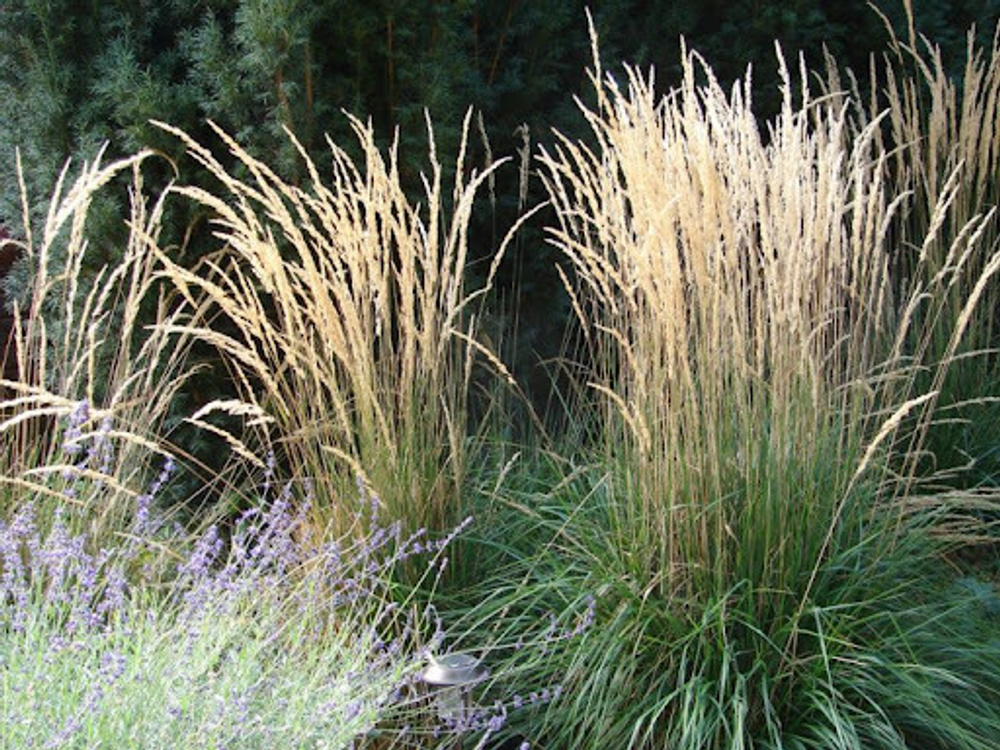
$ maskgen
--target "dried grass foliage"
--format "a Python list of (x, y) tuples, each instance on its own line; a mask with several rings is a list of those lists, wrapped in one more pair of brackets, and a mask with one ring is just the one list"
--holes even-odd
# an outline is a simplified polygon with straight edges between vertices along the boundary
[[(168, 454), (163, 427), (172, 402), (192, 372), (187, 359), (189, 340), (171, 335), (169, 328), (182, 315), (172, 302), (169, 290), (157, 281), (154, 269), (166, 194), (153, 199), (146, 193), (142, 168), (150, 152), (102, 165), (103, 150), (90, 162), (84, 163), (69, 186), (70, 164), (59, 175), (40, 234), (34, 233), (27, 212), (28, 199), (22, 181), (24, 240), (18, 244), (32, 267), (32, 282), (26, 307), (15, 303), (12, 354), (16, 360), (18, 379), (0, 381), (0, 432), (3, 448), (0, 467), (3, 483), (18, 488), (19, 497), (37, 496), (72, 501), (64, 487), (82, 478), (96, 479), (101, 491), (86, 500), (94, 504), (96, 536), (119, 527), (153, 462)], [(120, 261), (89, 276), (82, 272), (89, 252), (88, 217), (95, 195), (121, 176), (129, 177), (130, 214), (126, 219), (130, 231)], [(81, 402), (87, 402), (87, 421), (78, 426), (84, 440), (106, 442), (109, 458), (101, 469), (64, 464), (62, 429)]]
[[(990, 318), (997, 266), (994, 214), (963, 198), (971, 189), (983, 201), (995, 187), (995, 113), (1000, 64), (974, 56), (961, 117), (933, 51), (930, 114), (906, 110), (919, 82), (889, 81), (889, 110), (876, 112), (839, 90), (814, 95), (803, 64), (796, 81), (777, 49), (784, 94), (781, 112), (764, 133), (751, 111), (749, 76), (726, 92), (697, 53), (685, 52), (683, 83), (663, 96), (656, 94), (653, 76), (625, 66), (623, 83), (594, 66), (595, 108), (579, 104), (590, 125), (594, 147), (562, 137), (541, 158), (543, 179), (559, 218), (549, 237), (576, 274), (562, 274), (596, 371), (593, 380), (609, 450), (630, 465), (624, 528), (641, 529), (649, 570), (666, 571), (664, 589), (691, 584), (700, 567), (727, 581), (725, 569), (738, 565), (743, 553), (731, 549), (745, 523), (772, 524), (775, 570), (799, 541), (808, 517), (837, 519), (840, 505), (876, 457), (901, 448), (915, 461), (937, 402), (937, 393), (968, 329), (982, 333), (981, 310)], [(912, 243), (913, 210), (925, 211), (917, 257), (901, 265), (899, 239)], [(824, 488), (809, 485), (810, 467), (846, 462)], [(892, 483), (892, 494), (911, 489), (914, 467), (909, 459), (905, 481)], [(885, 130), (891, 129), (900, 148), (887, 148)], [(900, 170), (917, 170), (919, 186)], [(904, 267), (912, 284), (893, 277)], [(930, 387), (918, 386), (923, 372), (929, 372)]]
[(429, 174), (424, 176), (421, 205), (412, 204), (401, 185), (395, 144), (383, 155), (370, 124), (350, 118), (362, 157), (357, 162), (343, 149), (330, 141), (330, 162), (320, 170), (291, 135), (309, 175), (308, 185), (290, 185), (218, 128), (216, 132), (248, 177), (239, 179), (205, 148), (177, 129), (161, 125), (184, 142), (190, 155), (222, 183), (219, 193), (194, 186), (174, 189), (211, 209), (221, 250), (200, 268), (190, 271), (162, 256), (165, 272), (202, 315), (173, 330), (209, 342), (225, 355), (241, 387), (241, 399), (268, 416), (268, 437), (294, 465), (314, 476), (321, 467), (347, 475), (357, 472), (394, 512), (410, 518), (438, 519), (460, 495), (467, 429), (467, 391), (474, 359), (483, 356), (502, 371), (502, 364), (476, 339), (476, 301), (487, 292), (504, 247), (500, 247), (483, 289), (467, 290), (468, 226), (476, 192), (502, 161), (480, 173), (464, 164), (469, 120), (465, 121), (451, 196), (446, 196), (429, 120)]
[[(784, 106), (766, 131), (752, 113), (749, 75), (727, 92), (697, 53), (684, 52), (682, 83), (662, 97), (651, 76), (626, 66), (621, 84), (596, 66), (592, 76), (598, 104), (581, 108), (594, 135), (589, 145), (560, 136), (538, 159), (558, 222), (549, 233), (569, 267), (558, 269), (596, 368), (587, 376), (613, 449), (625, 448), (634, 468), (637, 518), (649, 519), (650, 565), (671, 569), (689, 544), (713, 555), (743, 510), (722, 498), (760, 490), (776, 498), (792, 493), (802, 466), (832, 455), (855, 460), (833, 479), (837, 503), (885, 451), (906, 454), (891, 493), (910, 492), (950, 366), (995, 343), (998, 171), (1000, 167), (1000, 35), (988, 51), (970, 47), (962, 85), (948, 78), (939, 50), (911, 32), (908, 41), (894, 41), (878, 93), (865, 103), (831, 65), (821, 86), (779, 57)], [(418, 205), (401, 186), (396, 146), (380, 151), (370, 124), (352, 118), (360, 159), (331, 141), (329, 163), (318, 167), (291, 135), (309, 179), (292, 185), (216, 127), (235, 169), (178, 129), (162, 124), (217, 181), (216, 189), (186, 185), (169, 190), (211, 210), (220, 250), (194, 269), (185, 268), (158, 245), (166, 194), (150, 203), (141, 184), (144, 153), (110, 165), (86, 164), (69, 188), (64, 170), (37, 238), (25, 214), (25, 251), (36, 270), (29, 309), (17, 310), (14, 353), (22, 378), (1, 384), (0, 431), (6, 435), (4, 476), (13, 484), (36, 482), (34, 451), (50, 452), (42, 463), (58, 463), (46, 430), (84, 398), (91, 404), (91, 428), (108, 417), (125, 472), (131, 451), (160, 451), (155, 433), (187, 376), (186, 349), (194, 339), (214, 345), (230, 365), (241, 399), (214, 401), (189, 419), (254, 466), (263, 467), (261, 445), (276, 448), (296, 474), (332, 477), (337, 494), (360, 476), (395, 514), (434, 523), (459, 510), (468, 449), (468, 390), (474, 361), (482, 361), (509, 380), (505, 367), (478, 335), (476, 309), (525, 214), (503, 241), (480, 289), (467, 289), (468, 229), (476, 195), (503, 160), (478, 171), (466, 164), (468, 117), (447, 194), (429, 120), (429, 168)], [(81, 289), (91, 198), (122, 172), (132, 174), (130, 230), (123, 260)], [(241, 421), (247, 432), (237, 435), (211, 422), (213, 412)], [(763, 486), (773, 476), (787, 477), (782, 487)]]

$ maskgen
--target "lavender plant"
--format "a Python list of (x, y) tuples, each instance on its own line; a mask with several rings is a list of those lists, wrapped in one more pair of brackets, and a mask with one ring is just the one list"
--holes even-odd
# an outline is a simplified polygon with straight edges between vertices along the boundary
[[(155, 500), (174, 470), (169, 458), (145, 492), (135, 497), (130, 525), (119, 532), (121, 543), (103, 548), (78, 528), (87, 509), (70, 502), (49, 517), (33, 502), (22, 503), (0, 530), (0, 746), (35, 748), (114, 746), (209, 748), (432, 746), (469, 736), (481, 747), (506, 730), (511, 714), (528, 714), (560, 697), (562, 686), (527, 687), (522, 694), (511, 689), (512, 660), (496, 660), (496, 675), (477, 687), (471, 711), (453, 720), (439, 716), (420, 675), (433, 656), (472, 645), (461, 629), (447, 639), (434, 606), (419, 604), (414, 591), (433, 592), (447, 567), (451, 546), (473, 521), (470, 517), (438, 539), (421, 529), (406, 534), (401, 522), (383, 523), (380, 499), (362, 492), (345, 533), (331, 541), (309, 522), (314, 489), (309, 481), (276, 484), (270, 471), (259, 488), (262, 500), (228, 522), (211, 525), (193, 539), (169, 524)], [(81, 428), (91, 417), (84, 401), (67, 417), (63, 445), (65, 471), (57, 479), (67, 500), (91, 495), (101, 480), (93, 466), (103, 460), (103, 436)], [(526, 658), (577, 638), (594, 621), (592, 601), (582, 614), (553, 615), (511, 644), (476, 644), (484, 653), (508, 648)], [(393, 581), (397, 565), (425, 570), (417, 589), (402, 590)]]
[(303, 534), (310, 501), (310, 486), (286, 485), (237, 519), (229, 531), (212, 525), (170, 566), (141, 565), (155, 549), (178, 545), (148, 500), (163, 483), (162, 475), (141, 502), (125, 544), (94, 550), (88, 538), (70, 531), (70, 510), (56, 514), (46, 529), (33, 504), (25, 504), (0, 527), (0, 746), (31, 748), (117, 747), (353, 747), (381, 728), (382, 736), (403, 738), (406, 723), (415, 724), (425, 707), (418, 684), (421, 666), (443, 636), (427, 626), (433, 618), (390, 590), (391, 570), (401, 561), (419, 555), (427, 559), (430, 574), (440, 566), (453, 535), (435, 541), (422, 531), (404, 537), (400, 524), (384, 525), (370, 509), (357, 510), (353, 535), (316, 545)]

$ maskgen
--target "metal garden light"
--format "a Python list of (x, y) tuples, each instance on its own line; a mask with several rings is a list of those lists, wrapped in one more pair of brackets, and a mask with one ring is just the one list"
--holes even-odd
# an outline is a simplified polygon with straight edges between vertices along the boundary
[(430, 664), (421, 674), (422, 679), (431, 689), (431, 694), (435, 703), (438, 716), (446, 725), (462, 729), (472, 717), (473, 709), (470, 692), (471, 686), (487, 678), (489, 673), (478, 659), (469, 654), (456, 653), (444, 655), (438, 658), (430, 656)]

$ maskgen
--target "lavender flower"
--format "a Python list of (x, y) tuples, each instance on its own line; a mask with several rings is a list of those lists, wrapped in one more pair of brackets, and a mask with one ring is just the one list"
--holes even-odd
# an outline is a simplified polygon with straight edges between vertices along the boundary
[(137, 534), (141, 535), (154, 530), (150, 520), (150, 515), (153, 496), (147, 493), (143, 493), (136, 498), (136, 510), (134, 520), (134, 527)]
[(265, 469), (264, 476), (261, 488), (263, 497), (267, 497), (270, 493), (271, 483), (276, 474), (277, 461), (275, 453), (272, 450), (267, 453), (265, 461)]
[(98, 606), (97, 613), (103, 616), (109, 616), (113, 614), (124, 616), (126, 600), (126, 581), (124, 573), (120, 566), (113, 566), (106, 576), (106, 584), (103, 599)]
[(209, 576), (211, 566), (217, 557), (221, 549), (221, 540), (218, 535), (218, 528), (214, 524), (196, 544), (195, 549), (187, 561), (178, 566), (178, 572), (183, 576), (193, 579), (202, 579)]
[(68, 629), (70, 633), (84, 632), (92, 630), (100, 624), (100, 616), (94, 610), (94, 602), (97, 592), (101, 566), (107, 561), (107, 552), (96, 559), (91, 555), (82, 553), (74, 560), (74, 571), (75, 576), (73, 602), (72, 610), (68, 622)]
[(151, 520), (152, 504), (156, 496), (169, 481), (176, 469), (176, 464), (173, 456), (167, 456), (158, 474), (151, 483), (145, 492), (136, 497), (136, 506), (133, 526), (135, 534), (140, 537), (153, 535), (159, 528), (159, 523)]
[(222, 549), (222, 541), (219, 537), (217, 527), (213, 525), (197, 543), (190, 557), (183, 563), (178, 566), (178, 573), (184, 589), (183, 598), (185, 606), (184, 618), (190, 620), (206, 614), (205, 609), (214, 592), (219, 589), (219, 579), (213, 575), (212, 568)]
[(38, 567), (44, 569), (37, 572), (47, 578), (47, 597), (50, 602), (59, 603), (68, 601), (70, 596), (69, 577), (73, 566), (85, 558), (83, 536), (71, 537), (64, 521), (62, 512), (57, 512), (51, 529), (37, 557)]
[(63, 436), (63, 452), (70, 456), (75, 456), (82, 452), (82, 447), (79, 442), (82, 437), (82, 427), (90, 420), (90, 408), (89, 401), (85, 399), (78, 402), (68, 417), (68, 424)]
[(109, 436), (112, 428), (112, 422), (110, 416), (105, 416), (102, 420), (99, 429), (93, 438), (83, 465), (96, 469), (99, 474), (110, 475), (114, 456), (114, 449)]
[(0, 580), (0, 605), (9, 601), (13, 603), (13, 611), (8, 619), (14, 632), (23, 632), (28, 606), (28, 587), (26, 572), (21, 553), (21, 542), (27, 527), (34, 524), (31, 516), (22, 514), (31, 512), (31, 508), (21, 509), (9, 527), (0, 522), (0, 554), (3, 564), (3, 576)]

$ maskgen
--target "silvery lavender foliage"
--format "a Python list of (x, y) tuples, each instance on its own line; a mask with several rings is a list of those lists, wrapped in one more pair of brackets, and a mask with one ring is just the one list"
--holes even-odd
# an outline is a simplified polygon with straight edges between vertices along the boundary
[[(50, 748), (72, 747), (88, 716), (99, 709), (106, 693), (124, 672), (124, 659), (110, 635), (123, 626), (129, 613), (126, 603), (125, 559), (110, 550), (91, 551), (83, 535), (71, 534), (66, 511), (57, 511), (45, 531), (40, 527), (35, 508), (31, 503), (20, 506), (9, 523), (0, 522), (0, 663), (10, 671), (5, 676), (4, 700), (0, 700), (0, 724), (10, 728), (27, 721), (38, 746)], [(50, 715), (49, 701), (45, 701), (46, 671), (65, 661), (85, 660), (93, 641), (107, 641), (99, 662), (81, 688), (79, 699), (68, 714)], [(27, 680), (29, 690), (18, 691), (19, 680)], [(0, 745), (5, 745), (5, 738), (0, 733)], [(28, 697), (22, 704), (18, 695)], [(59, 691), (68, 689), (58, 684)]]
[[(97, 549), (85, 536), (72, 533), (74, 504), (44, 522), (29, 503), (0, 525), (0, 670), (11, 689), (0, 693), (0, 746), (70, 748), (87, 746), (98, 735), (110, 746), (129, 743), (109, 727), (132, 727), (147, 737), (144, 747), (177, 747), (178, 737), (199, 737), (216, 747), (353, 746), (377, 726), (403, 746), (417, 739), (476, 731), (484, 741), (505, 730), (509, 715), (558, 698), (559, 686), (477, 706), (459, 722), (441, 721), (430, 704), (419, 676), (429, 654), (444, 651), (444, 631), (434, 609), (398, 601), (391, 583), (395, 567), (404, 564), (434, 580), (445, 567), (450, 545), (472, 522), (471, 517), (441, 538), (432, 538), (424, 528), (405, 534), (400, 523), (382, 520), (379, 500), (360, 486), (354, 533), (333, 541), (313, 542), (307, 520), (314, 493), (308, 481), (279, 484), (272, 468), (265, 477), (258, 504), (227, 524), (213, 527), (193, 541), (174, 536), (155, 510), (155, 499), (175, 470), (169, 458), (147, 489), (136, 498), (132, 526), (115, 549)], [(84, 402), (68, 417), (64, 444), (68, 465), (98, 471), (108, 459), (110, 423), (87, 433), (92, 414)], [(593, 602), (580, 617), (555, 621), (521, 645), (525, 650), (577, 637), (593, 619)], [(145, 561), (167, 548), (187, 550), (162, 581), (145, 581), (141, 574)], [(81, 472), (73, 472), (66, 486), (82, 494), (101, 491)], [(42, 660), (18, 657), (18, 652), (43, 654)]]
[[(155, 497), (171, 476), (170, 461), (138, 500), (133, 524), (115, 549), (95, 549), (84, 535), (72, 534), (74, 504), (42, 523), (33, 505), (25, 503), (8, 522), (0, 522), (0, 664), (12, 689), (0, 695), (0, 746), (67, 748), (88, 746), (96, 735), (115, 745), (115, 730), (99, 727), (155, 724), (145, 730), (149, 747), (174, 747), (178, 736), (208, 736), (220, 747), (295, 746), (350, 735), (350, 742), (361, 738), (389, 714), (423, 709), (414, 703), (426, 650), (439, 648), (441, 631), (428, 633), (423, 621), (436, 621), (430, 610), (425, 618), (390, 597), (389, 582), (393, 567), (417, 555), (427, 556), (431, 570), (452, 539), (430, 540), (424, 529), (404, 536), (401, 524), (380, 522), (377, 499), (365, 496), (359, 504), (357, 534), (321, 545), (310, 542), (306, 521), (312, 496), (310, 484), (269, 484), (260, 505), (242, 514), (229, 529), (213, 527), (190, 545), (159, 598), (144, 596), (137, 579), (143, 558), (182, 544), (154, 514)], [(79, 464), (101, 457), (98, 452), (74, 449), (90, 438), (80, 428), (88, 411), (82, 406), (68, 422), (66, 445)], [(296, 680), (308, 685), (312, 707), (296, 727), (273, 719), (292, 714), (301, 693)], [(72, 488), (90, 492), (86, 478), (76, 474)], [(26, 655), (43, 653), (41, 662)]]
[(50, 529), (44, 538), (35, 523), (35, 507), (28, 503), (18, 509), (9, 525), (0, 520), (0, 563), (4, 572), (0, 579), (0, 623), (7, 623), (12, 633), (21, 633), (36, 613), (39, 602), (50, 612), (58, 612), (65, 620), (64, 628), (69, 635), (94, 629), (120, 608), (124, 579), (112, 561), (113, 555), (105, 549), (94, 555), (87, 551), (83, 536), (70, 536), (62, 512), (57, 512)]

